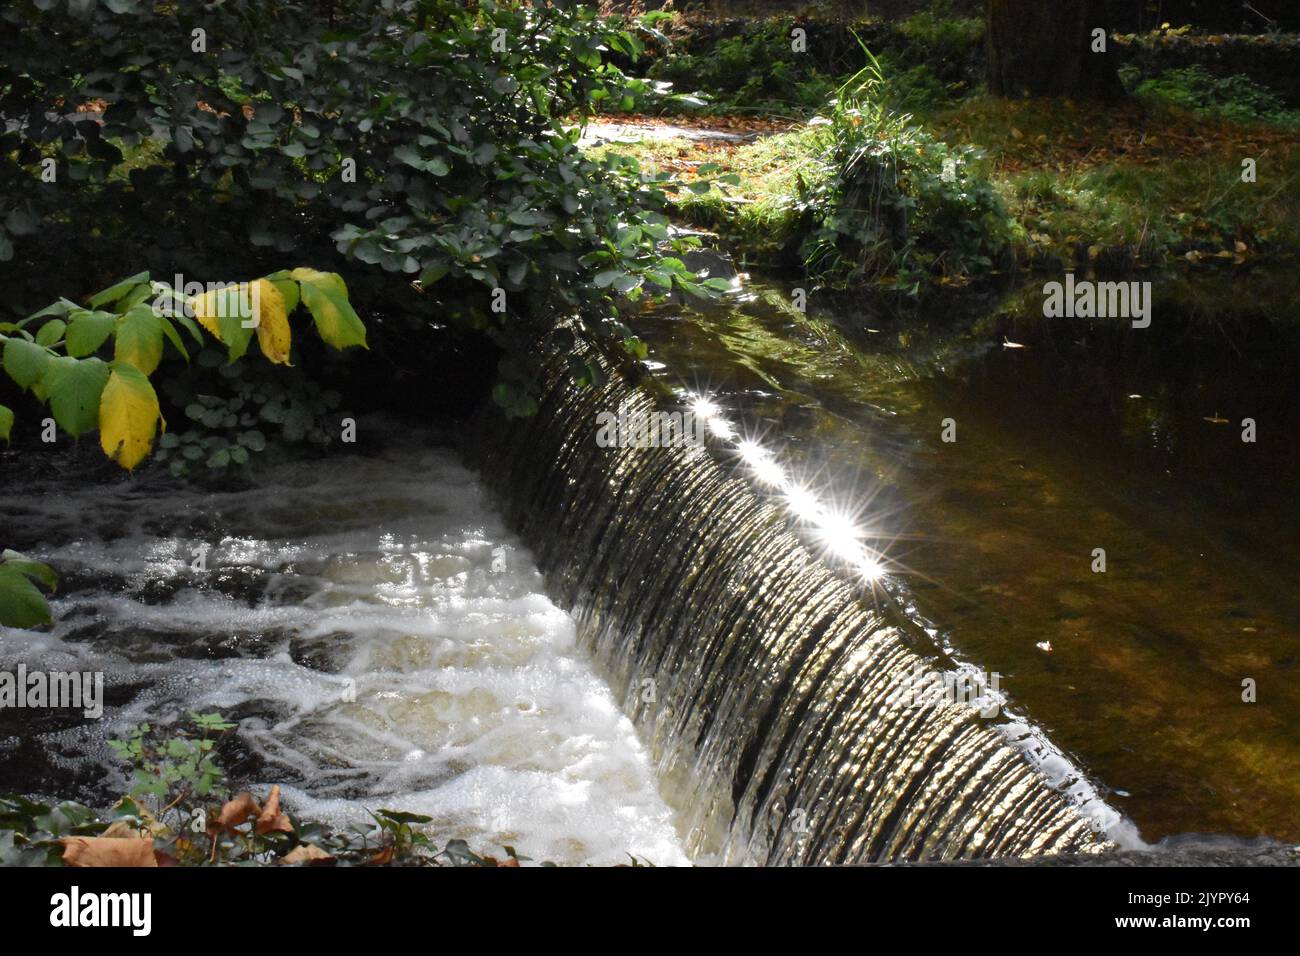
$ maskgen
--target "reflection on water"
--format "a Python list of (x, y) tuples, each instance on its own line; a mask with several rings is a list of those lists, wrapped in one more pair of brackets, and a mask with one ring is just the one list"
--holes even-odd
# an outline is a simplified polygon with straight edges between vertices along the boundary
[[(258, 787), (281, 782), (291, 808), (308, 818), (365, 823), (365, 808), (396, 808), (431, 815), (438, 839), (462, 838), (488, 853), (508, 844), (538, 861), (616, 863), (633, 853), (662, 865), (685, 862), (667, 807), (658, 796), (643, 746), (575, 641), (573, 620), (544, 595), (536, 568), (486, 504), (478, 480), (448, 452), (412, 450), (380, 459), (357, 457), (280, 468), (254, 491), (210, 495), (136, 478), (88, 490), (51, 488), (5, 507), (6, 538), (53, 563), (63, 578), (50, 634), (0, 629), (0, 666), (105, 671), (109, 705), (101, 723), (0, 713), (0, 787), (104, 801), (130, 787), (106, 756), (103, 740), (142, 720), (162, 724), (187, 711), (217, 709), (239, 720), (240, 773)], [(206, 572), (193, 570), (196, 550), (207, 544)]]
[[(1124, 321), (1041, 318), (1041, 287), (971, 305), (969, 296), (908, 315), (857, 302), (801, 314), (786, 306), (782, 290), (759, 285), (746, 302), (697, 314), (665, 309), (639, 317), (637, 330), (679, 387), (711, 393), (732, 420), (844, 509), (869, 501), (864, 529), (884, 552), (884, 568), (905, 588), (918, 616), (943, 625), (943, 638), (962, 655), (1002, 675), (1002, 688), (1111, 788), (1113, 803), (1132, 816), (1148, 839), (1191, 830), (1300, 839), (1300, 653), (1300, 597), (1295, 578), (1300, 552), (1300, 409), (1294, 375), (1300, 361), (1300, 311), (1281, 278), (1259, 275), (1186, 287), (1159, 283), (1152, 328), (1135, 331)], [(1257, 441), (1241, 442), (1245, 418), (1256, 420)], [(1241, 701), (1245, 678), (1258, 687), (1257, 703)], [(1092, 572), (1097, 548), (1105, 550), (1106, 572)], [(956, 442), (942, 441), (944, 419), (954, 422)]]

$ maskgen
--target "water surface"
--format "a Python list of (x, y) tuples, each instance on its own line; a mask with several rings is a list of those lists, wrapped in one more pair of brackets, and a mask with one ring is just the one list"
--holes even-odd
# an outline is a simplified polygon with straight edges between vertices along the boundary
[[(231, 769), (258, 792), (279, 782), (293, 812), (339, 824), (367, 821), (366, 808), (394, 808), (430, 815), (436, 839), (465, 838), (477, 852), (496, 853), (509, 844), (524, 856), (561, 863), (619, 863), (631, 853), (660, 865), (687, 862), (634, 729), (575, 642), (574, 621), (545, 595), (530, 555), (502, 526), (475, 476), (449, 451), (424, 448), (429, 436), (408, 429), (382, 454), (347, 455), (275, 468), (253, 490), (211, 494), (161, 479), (128, 478), (97, 487), (52, 483), (4, 506), (6, 539), (51, 563), (62, 577), (49, 634), (0, 629), (0, 666), (106, 672), (109, 706), (102, 721), (85, 721), (72, 714), (0, 713), (0, 786), (104, 804), (130, 787), (103, 743), (143, 720), (162, 725), (189, 711), (219, 710), (240, 723)], [(208, 545), (205, 572), (192, 567), (202, 545)]]
[[(998, 297), (963, 293), (908, 311), (865, 299), (792, 309), (789, 289), (757, 282), (740, 302), (695, 311), (669, 306), (635, 320), (659, 376), (684, 390), (710, 391), (747, 436), (773, 450), (805, 483), (858, 518), (917, 620), (933, 626), (959, 655), (1001, 675), (1001, 688), (1099, 779), (1148, 840), (1190, 831), (1300, 839), (1300, 595), (1296, 579), (1300, 549), (1300, 401), (1294, 373), (1300, 365), (1300, 315), (1286, 275), (1264, 273), (1192, 283), (1158, 282), (1152, 328), (1136, 331), (1124, 320), (1043, 319), (1041, 285)], [(1257, 442), (1242, 442), (1244, 418), (1256, 420)], [(1256, 682), (1258, 702), (1241, 700), (1246, 679)], [(1106, 572), (1092, 571), (1097, 548), (1105, 550)], [(946, 419), (955, 426), (955, 442), (942, 440)]]

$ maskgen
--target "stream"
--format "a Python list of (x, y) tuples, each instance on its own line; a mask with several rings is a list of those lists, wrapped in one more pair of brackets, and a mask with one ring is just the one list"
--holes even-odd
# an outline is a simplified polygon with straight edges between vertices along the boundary
[[(561, 863), (822, 862), (1092, 851), (1106, 839), (1128, 846), (1196, 833), (1300, 840), (1300, 534), (1300, 411), (1293, 374), (1300, 365), (1300, 308), (1284, 273), (1162, 283), (1149, 330), (1108, 319), (1043, 319), (1039, 287), (937, 299), (918, 311), (871, 298), (815, 300), (801, 311), (783, 284), (757, 278), (717, 305), (662, 304), (628, 319), (650, 348), (647, 370), (688, 404), (704, 395), (733, 440), (687, 454), (596, 449), (594, 415), (625, 399), (617, 388), (578, 395), (558, 377), (537, 421), (513, 425), (472, 469), (438, 434), (380, 420), (362, 421), (360, 451), (260, 471), (256, 489), (211, 492), (144, 475), (93, 485), (54, 475), (4, 507), (5, 542), (58, 568), (55, 625), (45, 633), (0, 629), (0, 666), (104, 672), (108, 694), (103, 721), (64, 711), (0, 711), (0, 780), (26, 794), (106, 805), (131, 785), (104, 742), (143, 721), (166, 726), (192, 711), (218, 710), (241, 726), (222, 755), (234, 780), (257, 790), (278, 782), (293, 813), (338, 824), (361, 823), (378, 807), (428, 814), (439, 837)], [(887, 595), (904, 620), (860, 600), (828, 571), (834, 549), (799, 543), (761, 493), (766, 468), (821, 499), (874, 555), (867, 594)], [(1015, 719), (995, 725), (958, 707), (900, 710), (892, 697), (931, 642), (947, 658), (997, 674)], [(1242, 441), (1244, 418), (1256, 421), (1256, 441)]]
[[(628, 853), (662, 865), (686, 862), (636, 733), (576, 642), (573, 620), (546, 596), (529, 553), (502, 526), (475, 475), (425, 433), (389, 431), (388, 450), (280, 466), (260, 476), (256, 490), (205, 494), (156, 478), (126, 478), (102, 487), (52, 481), (39, 493), (6, 504), (6, 537), (58, 567), (62, 585), (53, 605), (56, 624), (47, 634), (0, 629), (0, 668), (104, 672), (107, 702), (103, 720), (84, 720), (76, 711), (0, 711), (0, 780), (28, 793), (106, 805), (131, 786), (103, 743), (142, 722), (165, 726), (188, 712), (216, 710), (241, 723), (230, 760), (233, 779), (261, 793), (278, 782), (293, 813), (337, 825), (367, 823), (367, 809), (396, 809), (428, 815), (440, 840), (460, 838), (484, 854), (512, 845), (522, 856), (563, 864), (628, 862)], [(192, 566), (206, 544), (205, 571)], [(384, 426), (362, 423), (371, 435)]]

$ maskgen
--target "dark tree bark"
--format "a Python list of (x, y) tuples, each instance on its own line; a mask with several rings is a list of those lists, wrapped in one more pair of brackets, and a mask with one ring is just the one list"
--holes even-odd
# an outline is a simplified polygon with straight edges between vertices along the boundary
[(1040, 96), (1118, 98), (1124, 94), (1117, 73), (1117, 56), (1107, 36), (1105, 53), (1094, 52), (1093, 30), (1106, 27), (1101, 16), (1103, 4), (1095, 0), (985, 0), (986, 30), (989, 64), (989, 88), (996, 95), (1010, 98)]

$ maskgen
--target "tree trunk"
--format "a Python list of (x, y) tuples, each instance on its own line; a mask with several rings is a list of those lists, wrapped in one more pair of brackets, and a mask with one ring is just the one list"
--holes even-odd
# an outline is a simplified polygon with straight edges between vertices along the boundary
[(1008, 98), (1040, 96), (1115, 98), (1124, 95), (1117, 73), (1117, 56), (1107, 35), (1105, 52), (1094, 52), (1094, 30), (1106, 28), (1100, 15), (1102, 4), (1096, 0), (985, 0), (990, 92)]

